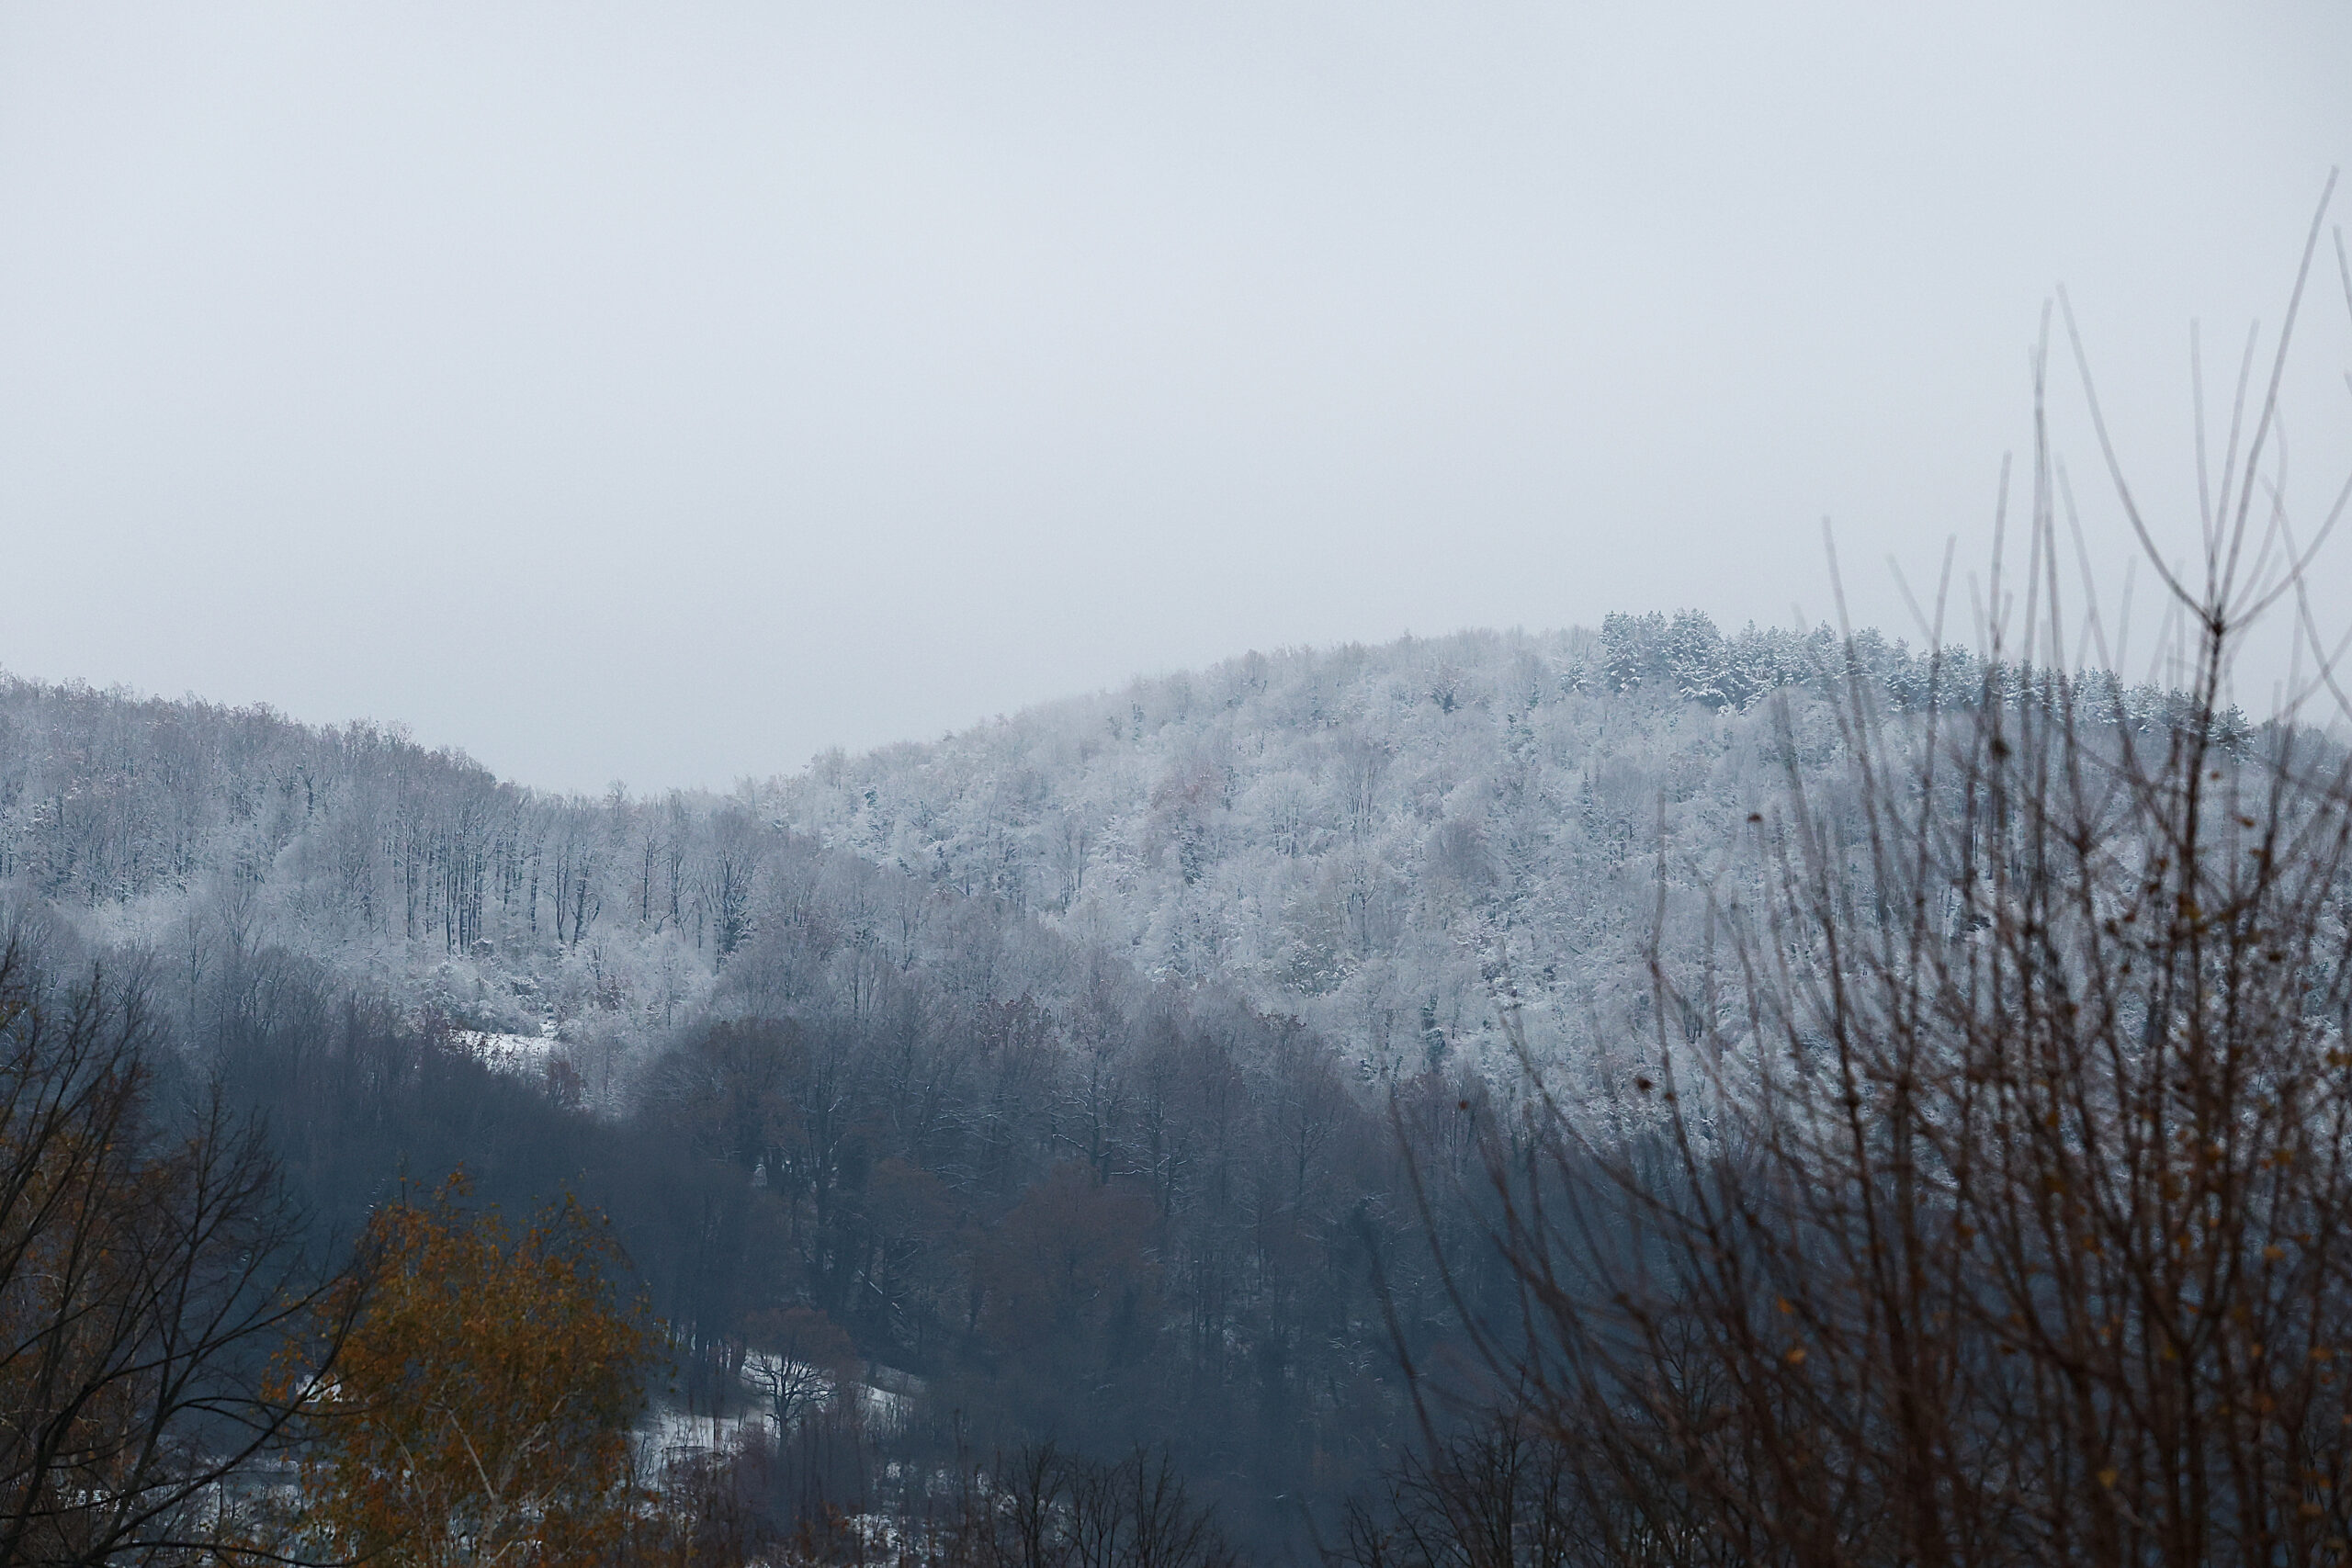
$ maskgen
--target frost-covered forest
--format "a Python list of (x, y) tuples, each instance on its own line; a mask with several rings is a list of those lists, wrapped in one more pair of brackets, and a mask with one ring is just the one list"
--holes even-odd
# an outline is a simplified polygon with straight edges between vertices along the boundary
[[(1230, 986), (1261, 1010), (1300, 1019), (1343, 1048), (1363, 1077), (1393, 1077), (1457, 1060), (1489, 1077), (1516, 1071), (1498, 1023), (1498, 998), (1514, 1000), (1538, 1053), (1571, 1072), (1600, 1067), (1644, 1028), (1650, 988), (1643, 954), (1654, 933), (1672, 950), (1695, 942), (1702, 889), (1723, 873), (1735, 826), (1788, 794), (1792, 763), (1815, 792), (1838, 775), (1841, 742), (1832, 700), (1852, 666), (1897, 714), (1923, 706), (1932, 678), (1947, 692), (1975, 692), (1983, 675), (1968, 652), (1947, 649), (1941, 662), (1868, 630), (1847, 644), (1825, 626), (1804, 635), (1751, 627), (1726, 638), (1703, 614), (1611, 615), (1598, 633), (1488, 634), (1262, 655), (1028, 712), (928, 745), (827, 757), (775, 786), (772, 814), (795, 830), (965, 896), (988, 895), (1077, 942), (1124, 955), (1148, 976)], [(2154, 715), (2169, 700), (2151, 688), (2122, 693), (2129, 710)]]
[[(1612, 617), (1600, 635), (1485, 635), (1246, 658), (859, 758), (828, 753), (801, 773), (718, 795), (559, 796), (498, 779), (459, 752), (424, 750), (395, 727), (307, 728), (268, 713), (12, 681), (0, 694), (0, 882), (34, 896), (97, 945), (141, 953), (199, 1032), (253, 953), (291, 954), (463, 1029), (549, 1038), (596, 1097), (624, 1094), (630, 1063), (690, 1019), (752, 1013), (821, 991), (860, 1016), (886, 975), (943, 965), (962, 987), (1066, 1008), (1087, 964), (1129, 966), (1148, 980), (1230, 988), (1264, 1011), (1298, 1017), (1385, 1076), (1462, 1051), (1488, 1057), (1498, 976), (1548, 1011), (1559, 1040), (1587, 1043), (1627, 1005), (1623, 960), (1646, 930), (1662, 825), (1670, 878), (1703, 874), (1730, 821), (1779, 783), (1765, 694), (1828, 677), (1838, 644), (1827, 632), (1720, 637), (1702, 615)], [(1860, 645), (1898, 694), (1925, 681), (1925, 661), (1868, 636)], [(1835, 742), (1823, 713), (1796, 708), (1802, 755), (1826, 761)], [(729, 961), (796, 932), (790, 976)]]
[[(1851, 674), (1897, 716), (1924, 698), (1934, 666), (1887, 638), (1718, 629), (1686, 614), (1612, 617), (1597, 632), (1487, 635), (1247, 657), (865, 756), (823, 755), (802, 773), (717, 794), (582, 797), (540, 793), (382, 726), (307, 727), (269, 713), (12, 680), (0, 686), (0, 873), (16, 933), (55, 976), (97, 966), (142, 995), (186, 1069), (263, 1114), (321, 1228), (348, 1235), (395, 1185), (467, 1164), (490, 1199), (515, 1203), (567, 1186), (610, 1213), (672, 1335), (681, 1417), (747, 1420), (779, 1367), (852, 1366), (868, 1398), (771, 1415), (787, 1450), (772, 1472), (797, 1506), (869, 1500), (899, 1459), (1049, 1437), (1103, 1460), (1159, 1441), (1243, 1543), (1271, 1550), (1378, 1471), (1411, 1427), (1395, 1354), (1442, 1355), (1458, 1331), (1402, 1163), (1459, 1167), (1477, 1106), (1513, 1089), (1500, 998), (1518, 998), (1531, 1043), (1579, 1093), (1607, 1101), (1653, 1045), (1645, 944), (1688, 945), (1737, 826), (1802, 779), (1836, 819), (1842, 758), (1831, 692)], [(1954, 653), (1953, 690), (1974, 690), (1983, 672)], [(1476, 1223), (1440, 1199), (1440, 1232)]]

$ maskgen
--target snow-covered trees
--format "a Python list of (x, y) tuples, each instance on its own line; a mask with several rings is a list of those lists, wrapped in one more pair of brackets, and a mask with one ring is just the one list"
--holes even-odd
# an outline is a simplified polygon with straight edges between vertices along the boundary
[[(803, 832), (956, 893), (995, 897), (1080, 943), (1099, 943), (1153, 976), (1238, 987), (1261, 1008), (1301, 1016), (1378, 1074), (1419, 1066), (1432, 1043), (1499, 1066), (1503, 1046), (1492, 1002), (1507, 971), (1555, 1056), (1585, 1056), (1632, 996), (1664, 803), (1674, 880), (1687, 887), (1772, 775), (1756, 697), (1796, 684), (1801, 698), (1839, 667), (1836, 639), (1752, 631), (1725, 640), (1702, 615), (1611, 617), (1600, 636), (1487, 636), (1247, 657), (1203, 672), (1040, 709), (931, 745), (827, 760), (765, 794), (774, 815)], [(1898, 648), (1876, 645), (1889, 681), (1917, 661)]]

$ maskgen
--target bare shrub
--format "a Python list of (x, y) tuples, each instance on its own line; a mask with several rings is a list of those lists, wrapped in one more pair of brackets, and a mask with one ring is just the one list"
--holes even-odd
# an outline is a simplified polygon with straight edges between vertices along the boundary
[(291, 1205), (258, 1128), (238, 1126), (214, 1098), (180, 1120), (158, 1113), (150, 1028), (132, 994), (98, 981), (62, 986), (12, 942), (0, 952), (0, 1562), (53, 1564), (240, 1559), (263, 1553), (242, 1515), (240, 1484), (256, 1461), (281, 1450), (347, 1323), (312, 1320), (323, 1282), (305, 1263), (302, 1217)]
[(1901, 714), (1858, 675), (1837, 703), (1851, 786), (1822, 799), (1792, 763), (1781, 806), (1751, 818), (1742, 854), (1718, 884), (1703, 962), (1652, 962), (1657, 1032), (1634, 1109), (1645, 1132), (1602, 1138), (1531, 1076), (1525, 1111), (1488, 1122), (1485, 1168), (1517, 1314), (1488, 1314), (1476, 1330), (1494, 1368), (1531, 1392), (1530, 1420), (1643, 1529), (1624, 1536), (1632, 1560), (1810, 1563), (2336, 1562), (2352, 1543), (2352, 768), (2293, 709), (2252, 725), (2230, 703), (2232, 660), (2261, 615), (2294, 613), (2330, 676), (2301, 588), (2335, 512), (2300, 538), (2273, 482), (2279, 376), (2244, 378), (2192, 572), (2169, 571), (2119, 473), (2116, 489), (2175, 600), (2177, 696), (2152, 707), (2062, 638), (2063, 491), (2040, 418), (2024, 572), (1987, 584), (1987, 656), (1941, 671), (1923, 705)]

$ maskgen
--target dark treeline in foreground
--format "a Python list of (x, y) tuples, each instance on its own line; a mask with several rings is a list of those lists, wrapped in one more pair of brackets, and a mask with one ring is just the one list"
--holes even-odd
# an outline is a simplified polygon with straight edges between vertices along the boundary
[[(603, 1212), (666, 1326), (669, 1368), (652, 1390), (703, 1443), (785, 1434), (727, 1483), (764, 1539), (931, 1504), (909, 1478), (972, 1469), (981, 1455), (1051, 1440), (1071, 1465), (1114, 1465), (1145, 1447), (1240, 1546), (1262, 1554), (1302, 1544), (1308, 1508), (1377, 1472), (1407, 1416), (1375, 1270), (1416, 1337), (1440, 1333), (1445, 1317), (1386, 1113), (1327, 1045), (1299, 1027), (1205, 992), (1151, 986), (967, 915), (949, 962), (845, 964), (821, 880), (785, 882), (695, 1015), (645, 1049), (624, 1097), (584, 1101), (572, 1074), (495, 1068), (449, 1020), (304, 954), (225, 938), (193, 965), (136, 945), (103, 946), (53, 908), (21, 901), (13, 920), (21, 983), (50, 1017), (95, 982), (110, 1005), (137, 1005), (153, 1112), (166, 1121), (218, 1086), (227, 1116), (258, 1116), (315, 1258), (349, 1245), (379, 1208), (464, 1165), (481, 1199), (519, 1213), (561, 1190)], [(1467, 1088), (1433, 1076), (1408, 1091), (1431, 1156), (1464, 1153)], [(794, 1401), (773, 1373), (780, 1362), (821, 1370), (825, 1386)], [(1045, 966), (1038, 955), (1074, 966), (1053, 1002), (1018, 983)]]

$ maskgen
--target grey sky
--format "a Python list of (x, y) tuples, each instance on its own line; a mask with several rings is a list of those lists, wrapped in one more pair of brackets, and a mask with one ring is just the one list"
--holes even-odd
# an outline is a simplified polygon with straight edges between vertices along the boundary
[[(2337, 3), (1855, 5), (1196, 4), (104, 6), (0, 3), (0, 666), (277, 705), (304, 718), (395, 717), (529, 783), (647, 788), (794, 768), (820, 747), (926, 737), (1029, 702), (1259, 648), (1699, 605), (1727, 625), (1827, 612), (1819, 520), (1836, 521), (1860, 615), (1894, 624), (1885, 555), (1930, 580), (1946, 535), (1982, 546), (2000, 455), (2026, 435), (2025, 349), (2052, 284), (2070, 287), (2134, 460), (2175, 519), (2185, 517), (2188, 321), (2201, 316), (2213, 356), (2278, 307), (2326, 168), (2352, 158), (2352, 8)], [(2311, 319), (2298, 474), (2345, 450), (2346, 317), (2331, 271)]]

